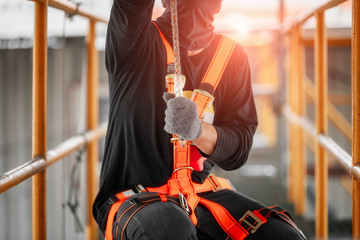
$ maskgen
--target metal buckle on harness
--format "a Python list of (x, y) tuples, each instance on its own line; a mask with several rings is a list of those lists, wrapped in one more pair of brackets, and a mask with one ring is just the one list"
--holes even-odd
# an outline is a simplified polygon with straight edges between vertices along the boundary
[(133, 186), (136, 191), (136, 193), (139, 193), (147, 191), (146, 190), (142, 185), (138, 184)]
[(186, 143), (186, 140), (178, 138), (179, 137), (174, 137), (170, 139), (170, 142), (173, 143), (177, 141), (179, 141), (181, 147), (184, 147)]
[[(255, 233), (259, 227), (263, 224), (262, 220), (258, 217), (252, 212), (249, 209), (241, 218), (239, 221), (240, 222), (245, 222), (248, 226), (252, 228), (251, 233)], [(254, 225), (247, 220), (245, 218), (249, 216), (254, 220), (255, 220)]]
[(204, 96), (210, 98), (208, 99), (210, 100), (206, 101), (206, 105), (205, 108), (207, 108), (212, 104), (215, 99), (215, 97), (211, 94), (208, 92), (204, 90), (196, 89), (194, 89), (193, 92), (191, 99), (192, 100), (194, 100), (197, 94), (200, 94)]
[(207, 178), (210, 182), (214, 188), (213, 191), (214, 192), (218, 191), (223, 189), (223, 188), (219, 182), (217, 181), (216, 176), (212, 173), (210, 173), (207, 177)]
[(174, 173), (180, 170), (184, 169), (188, 169), (193, 170), (193, 168), (191, 167), (182, 167), (178, 168), (174, 170), (173, 169), (173, 173)]
[(187, 201), (185, 197), (182, 193), (179, 192), (179, 201), (181, 206), (188, 215), (190, 215), (190, 211)]
[[(166, 89), (168, 89), (170, 85), (174, 85), (174, 82), (175, 74), (169, 73), (171, 74), (167, 74), (165, 77), (165, 85)], [(186, 78), (184, 75), (180, 75), (182, 80), (182, 89), (185, 86)]]

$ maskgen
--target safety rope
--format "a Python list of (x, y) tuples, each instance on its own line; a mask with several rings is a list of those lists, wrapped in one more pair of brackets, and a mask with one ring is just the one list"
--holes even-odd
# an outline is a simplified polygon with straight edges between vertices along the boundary
[(80, 218), (79, 218), (77, 210), (79, 206), (80, 175), (82, 158), (82, 154), (84, 150), (85, 149), (79, 149), (76, 156), (76, 161), (73, 166), (71, 170), (70, 188), (69, 191), (67, 205), (69, 208), (74, 217), (75, 225), (75, 232), (83, 232), (84, 230), (83, 225), (81, 222)]
[[(80, 205), (79, 196), (80, 190), (81, 172), (82, 158), (85, 148), (81, 148), (76, 152), (75, 161), (71, 169), (70, 176), (70, 185), (68, 191), (67, 198), (64, 202), (63, 206), (68, 208), (73, 216), (74, 220), (74, 225), (76, 233), (84, 232), (84, 226), (80, 218), (78, 213)], [(79, 105), (80, 111), (78, 111), (78, 121), (77, 132), (84, 132), (84, 106), (86, 73), (84, 75), (85, 67), (82, 63), (81, 81), (79, 101)], [(67, 1), (76, 4), (76, 9), (71, 13), (65, 12), (64, 16), (63, 29), (63, 39), (64, 43), (63, 48), (63, 68), (62, 79), (64, 83), (65, 71), (66, 49), (66, 36), (65, 32), (66, 20), (68, 19), (72, 21), (74, 16), (78, 14), (80, 5), (83, 3), (79, 1), (69, 0)], [(65, 228), (66, 224), (63, 223), (63, 232), (65, 232)], [(66, 170), (68, 169), (66, 166)], [(81, 62), (84, 63), (84, 61)]]
[(183, 88), (184, 86), (181, 75), (181, 64), (180, 57), (179, 36), (178, 24), (177, 7), (177, 0), (171, 0), (170, 2), (171, 14), (172, 33), (173, 39), (173, 47), (174, 55), (175, 61), (174, 59), (175, 69), (174, 85), (174, 89), (176, 96), (176, 97), (183, 96)]

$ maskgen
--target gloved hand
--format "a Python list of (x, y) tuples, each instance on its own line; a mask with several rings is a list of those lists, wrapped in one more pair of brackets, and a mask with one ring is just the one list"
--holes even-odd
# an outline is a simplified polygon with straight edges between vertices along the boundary
[(164, 99), (167, 104), (167, 108), (165, 112), (165, 131), (171, 134), (176, 134), (181, 138), (188, 141), (198, 138), (201, 134), (202, 130), (202, 123), (198, 116), (196, 104), (192, 101), (187, 98), (183, 97), (175, 97), (175, 95), (171, 93), (166, 92), (162, 95)]

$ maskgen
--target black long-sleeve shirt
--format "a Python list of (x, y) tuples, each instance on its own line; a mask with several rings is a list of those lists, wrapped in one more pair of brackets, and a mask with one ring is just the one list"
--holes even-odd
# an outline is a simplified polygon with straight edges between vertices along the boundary
[[(166, 51), (161, 38), (157, 29), (151, 21), (154, 0), (115, 0), (112, 9), (107, 33), (106, 50), (106, 65), (109, 80), (110, 102), (109, 120), (100, 180), (100, 188), (94, 204), (93, 215), (103, 229), (103, 220), (107, 215), (106, 210), (102, 208), (103, 203), (110, 196), (135, 184), (140, 184), (153, 187), (165, 184), (172, 173), (172, 145), (170, 141), (171, 135), (164, 131), (164, 114), (166, 106), (162, 96), (165, 91), (166, 57)], [(215, 150), (208, 160), (227, 170), (237, 169), (245, 163), (252, 145), (253, 136), (257, 126), (257, 118), (251, 85), (249, 65), (247, 56), (238, 43), (225, 70), (221, 80), (214, 94), (215, 98), (214, 104), (215, 114), (213, 125), (217, 129), (218, 138)], [(186, 77), (185, 90), (192, 90), (198, 88), (216, 49), (221, 36), (216, 36), (210, 45), (200, 53), (191, 57), (187, 56), (187, 51), (182, 49), (181, 56), (182, 72)], [(171, 40), (168, 29), (163, 29), (165, 36)], [(158, 26), (162, 27), (160, 18)]]

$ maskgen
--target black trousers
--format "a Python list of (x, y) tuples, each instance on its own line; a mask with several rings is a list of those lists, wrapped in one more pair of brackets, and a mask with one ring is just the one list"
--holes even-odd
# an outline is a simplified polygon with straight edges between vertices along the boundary
[[(115, 219), (113, 226), (114, 239), (125, 239), (148, 240), (168, 240), (185, 240), (189, 239), (210, 240), (224, 240), (228, 238), (227, 235), (218, 224), (207, 208), (199, 204), (195, 211), (199, 223), (195, 227), (189, 217), (182, 208), (170, 202), (162, 202), (158, 201), (150, 204), (144, 207), (133, 215), (123, 233), (116, 223), (116, 219), (121, 215), (123, 210), (120, 207)], [(219, 203), (229, 211), (235, 219), (240, 219), (247, 210), (255, 211), (266, 206), (237, 192), (229, 190), (222, 190), (217, 192), (209, 192), (198, 195), (204, 198)], [(302, 240), (304, 239), (291, 225), (277, 217), (272, 217), (254, 233), (249, 235), (245, 240)], [(146, 192), (137, 194), (127, 200), (128, 201), (135, 197), (137, 198), (152, 194)]]

